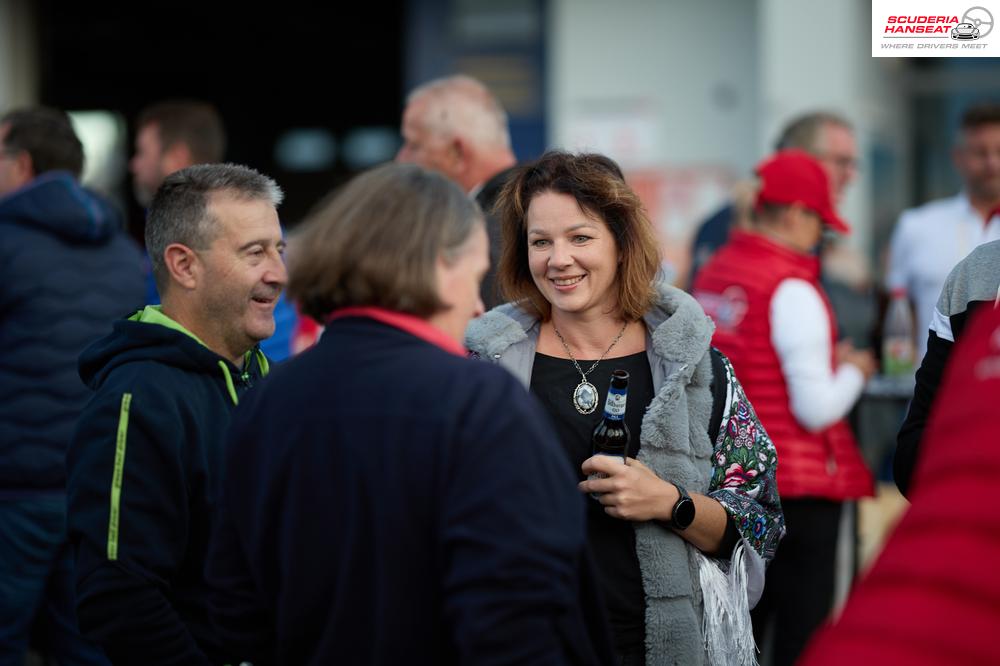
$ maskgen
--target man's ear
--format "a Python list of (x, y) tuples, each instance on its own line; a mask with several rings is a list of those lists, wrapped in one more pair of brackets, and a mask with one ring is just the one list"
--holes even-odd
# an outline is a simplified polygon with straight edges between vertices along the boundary
[(460, 136), (455, 136), (450, 139), (449, 152), (450, 156), (453, 161), (453, 170), (457, 173), (463, 173), (469, 168), (470, 160), (472, 157), (473, 146)]
[(168, 175), (195, 163), (189, 146), (182, 142), (177, 142), (164, 151), (162, 157), (163, 173)]
[(171, 280), (183, 288), (189, 290), (195, 289), (199, 285), (201, 274), (201, 265), (195, 252), (185, 245), (178, 243), (172, 243), (164, 251), (164, 261)]

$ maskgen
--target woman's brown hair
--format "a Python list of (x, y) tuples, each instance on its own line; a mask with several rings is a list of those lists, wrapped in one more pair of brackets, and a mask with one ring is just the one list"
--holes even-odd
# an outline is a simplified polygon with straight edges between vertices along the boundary
[(626, 183), (620, 168), (613, 160), (602, 155), (585, 153), (576, 155), (552, 150), (533, 162), (520, 167), (512, 174), (498, 197), (494, 210), (502, 223), (503, 249), (496, 275), (505, 299), (521, 302), (545, 321), (551, 316), (551, 306), (536, 286), (529, 267), (526, 216), (533, 197), (545, 192), (556, 192), (574, 197), (583, 211), (603, 221), (614, 235), (620, 257), (617, 279), (619, 313), (625, 320), (636, 320), (642, 317), (655, 301), (653, 282), (660, 265), (660, 254), (655, 234), (641, 201)]
[(475, 226), (483, 224), (483, 216), (477, 204), (445, 177), (412, 164), (387, 164), (359, 175), (321, 204), (290, 242), (288, 295), (307, 315), (321, 322), (335, 309), (353, 306), (375, 306), (426, 318), (443, 308), (437, 294), (436, 263), (440, 256), (447, 261), (459, 255)]

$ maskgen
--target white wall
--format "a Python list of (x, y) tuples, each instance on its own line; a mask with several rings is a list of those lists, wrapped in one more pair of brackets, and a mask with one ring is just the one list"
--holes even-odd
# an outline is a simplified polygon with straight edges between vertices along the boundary
[(769, 151), (781, 127), (794, 115), (817, 108), (826, 109), (842, 114), (855, 124), (862, 163), (859, 178), (847, 190), (839, 210), (854, 228), (848, 242), (866, 252), (870, 249), (874, 198), (869, 157), (876, 142), (895, 151), (905, 144), (906, 117), (903, 108), (902, 82), (891, 74), (900, 63), (890, 60), (872, 58), (870, 48), (871, 5), (863, 0), (828, 2), (817, 0), (760, 0), (757, 18), (760, 54), (759, 81), (761, 89), (760, 127), (758, 148), (761, 153)]
[(758, 149), (754, 130), (757, 119), (755, 1), (711, 0), (671, 1), (657, 0), (552, 0), (549, 39), (549, 135), (553, 144), (566, 146), (573, 119), (592, 110), (637, 108), (657, 124), (653, 150), (662, 164), (721, 163), (745, 170), (751, 167)]
[[(842, 113), (856, 125), (862, 162), (860, 178), (848, 190), (840, 210), (855, 228), (849, 243), (869, 253), (874, 203), (870, 157), (873, 145), (895, 156), (896, 172), (889, 179), (894, 192), (906, 190), (900, 158), (905, 148), (906, 120), (899, 61), (870, 58), (870, 3), (863, 0), (616, 0), (552, 0), (548, 39), (550, 143), (572, 149), (589, 117), (609, 117), (608, 124), (593, 123), (598, 130), (633, 117), (631, 132), (645, 148), (622, 160), (627, 167), (690, 168), (707, 174), (713, 166), (734, 175), (747, 175), (758, 160), (772, 150), (778, 131), (794, 114), (821, 108)], [(596, 142), (597, 147), (618, 146), (613, 142)], [(683, 222), (693, 228), (697, 220)]]

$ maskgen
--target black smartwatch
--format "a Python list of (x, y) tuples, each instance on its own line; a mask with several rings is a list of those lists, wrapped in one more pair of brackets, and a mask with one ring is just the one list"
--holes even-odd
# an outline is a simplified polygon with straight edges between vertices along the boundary
[(678, 484), (674, 484), (679, 493), (679, 497), (673, 507), (670, 526), (678, 530), (685, 530), (693, 523), (695, 516), (695, 504), (685, 489)]

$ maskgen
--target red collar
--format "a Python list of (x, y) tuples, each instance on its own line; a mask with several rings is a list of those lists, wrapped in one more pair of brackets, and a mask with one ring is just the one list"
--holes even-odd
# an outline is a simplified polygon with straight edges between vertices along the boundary
[(419, 317), (382, 308), (374, 307), (359, 306), (343, 308), (335, 311), (327, 318), (327, 324), (339, 319), (350, 317), (363, 317), (373, 319), (403, 331), (432, 344), (450, 353), (464, 357), (468, 355), (467, 350), (460, 344), (440, 330)]

